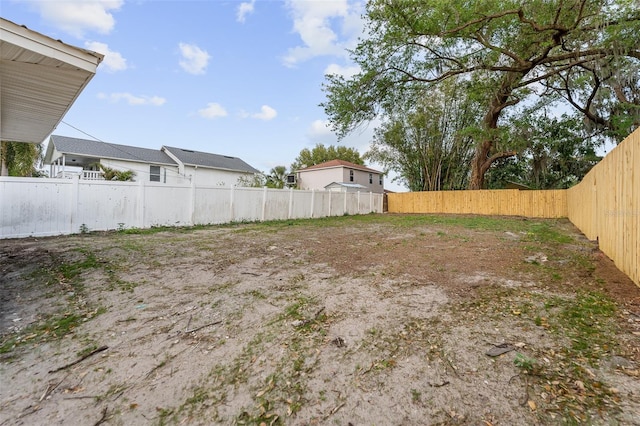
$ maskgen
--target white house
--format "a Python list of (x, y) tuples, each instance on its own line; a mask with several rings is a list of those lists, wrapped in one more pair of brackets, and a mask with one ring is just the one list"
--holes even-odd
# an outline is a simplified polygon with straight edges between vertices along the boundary
[(68, 137), (64, 136), (52, 135), (45, 155), (44, 164), (50, 165), (49, 176), (62, 178), (76, 176), (85, 179), (102, 180), (103, 176), (99, 165), (122, 171), (132, 170), (135, 174), (133, 181), (144, 180), (172, 184), (194, 182), (201, 186), (232, 186), (238, 184), (240, 178), (249, 178), (259, 172), (239, 158), (165, 146), (158, 150)]
[(363, 192), (384, 193), (384, 186), (383, 173), (373, 169), (346, 161), (337, 159), (301, 169), (296, 172), (297, 188), (305, 190), (327, 190), (347, 192)]

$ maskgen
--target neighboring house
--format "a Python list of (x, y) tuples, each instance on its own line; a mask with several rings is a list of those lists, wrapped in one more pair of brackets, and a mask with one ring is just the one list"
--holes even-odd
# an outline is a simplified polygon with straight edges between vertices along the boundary
[(346, 161), (338, 159), (301, 169), (296, 172), (297, 184), (297, 188), (305, 190), (325, 190), (353, 192), (363, 192), (384, 193), (384, 188), (383, 173), (373, 169)]
[(50, 166), (49, 176), (62, 178), (76, 176), (85, 179), (102, 180), (103, 176), (99, 165), (122, 171), (130, 170), (135, 173), (134, 181), (142, 180), (173, 184), (193, 181), (202, 186), (229, 186), (236, 185), (241, 177), (250, 177), (259, 172), (239, 158), (231, 157), (164, 146), (159, 150), (60, 136), (52, 135), (45, 156), (44, 163)]
[(202, 152), (179, 148), (164, 146), (160, 149), (177, 163), (179, 173), (184, 176), (191, 176), (194, 180), (196, 184), (203, 185), (230, 186), (238, 184), (238, 179), (245, 178), (249, 178), (260, 172), (239, 158), (235, 157)]

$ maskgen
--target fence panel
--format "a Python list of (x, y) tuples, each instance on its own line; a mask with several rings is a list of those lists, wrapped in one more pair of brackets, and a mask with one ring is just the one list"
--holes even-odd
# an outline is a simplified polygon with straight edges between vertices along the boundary
[(124, 182), (116, 186), (107, 181), (79, 181), (75, 179), (75, 185), (78, 189), (77, 200), (77, 217), (73, 220), (75, 229), (71, 232), (77, 232), (81, 227), (93, 230), (107, 230), (122, 227), (130, 228), (140, 226), (138, 212), (140, 205), (138, 201), (139, 185), (131, 182)]
[[(82, 230), (105, 230), (136, 227), (142, 228), (160, 225), (177, 226), (184, 225), (226, 223), (234, 221), (252, 221), (318, 217), (342, 215), (348, 198), (357, 202), (348, 205), (350, 214), (369, 213), (371, 201), (358, 207), (357, 194), (332, 193), (321, 191), (305, 191), (250, 188), (197, 187), (193, 185), (169, 185), (152, 182), (124, 182), (92, 181), (73, 179), (15, 178), (0, 177), (0, 238), (15, 238), (31, 236), (46, 236), (76, 233)], [(382, 194), (367, 194), (360, 195), (362, 200), (374, 200), (374, 210), (382, 214)]]
[(273, 189), (266, 189), (267, 199), (266, 198), (264, 220), (284, 220), (288, 218), (289, 212), (289, 201), (291, 196), (290, 191)]
[(589, 239), (598, 240), (600, 249), (612, 259), (618, 268), (627, 274), (636, 284), (640, 285), (640, 129), (638, 129), (616, 147), (597, 165), (591, 170), (579, 184), (569, 189), (567, 198), (568, 204), (569, 218)]
[(478, 190), (476, 191), (438, 191), (388, 194), (388, 211), (394, 213), (439, 213), (462, 214), (508, 215), (550, 218), (567, 217), (567, 210), (566, 195), (564, 190), (543, 191), (500, 190)]
[(79, 229), (72, 229), (71, 221), (74, 210), (70, 202), (74, 189), (74, 183), (70, 180), (58, 180), (59, 184), (49, 179), (26, 178), (17, 180), (0, 176), (0, 236), (24, 237), (32, 235), (37, 236), (76, 232)]
[(233, 214), (232, 221), (254, 221), (262, 219), (262, 205), (264, 192), (262, 188), (233, 188)]
[(290, 218), (294, 219), (305, 218), (311, 218), (311, 206), (313, 194), (313, 191), (303, 190), (297, 191), (291, 190), (292, 198), (291, 208), (290, 213)]
[(230, 192), (229, 188), (215, 187), (196, 187), (193, 191), (195, 200), (191, 200), (194, 206), (193, 224), (217, 224), (232, 222), (231, 201)]

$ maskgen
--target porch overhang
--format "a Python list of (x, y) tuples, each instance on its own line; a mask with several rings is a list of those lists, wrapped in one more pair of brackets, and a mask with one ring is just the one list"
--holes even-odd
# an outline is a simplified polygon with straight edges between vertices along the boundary
[(82, 91), (95, 74), (97, 67), (103, 58), (102, 54), (75, 47), (53, 39), (7, 20), (0, 18), (0, 141), (41, 143), (51, 134)]

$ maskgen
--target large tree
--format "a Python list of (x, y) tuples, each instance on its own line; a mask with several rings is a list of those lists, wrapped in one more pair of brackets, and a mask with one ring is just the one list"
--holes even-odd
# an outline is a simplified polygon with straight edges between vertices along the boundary
[(478, 104), (466, 96), (463, 82), (454, 79), (443, 84), (421, 97), (416, 105), (408, 105), (395, 113), (376, 130), (370, 149), (365, 155), (366, 159), (371, 160), (384, 166), (385, 171), (396, 171), (398, 180), (405, 184), (411, 191), (422, 191), (464, 189), (468, 185), (470, 164), (474, 151), (473, 139), (467, 130), (477, 124)]
[(338, 146), (330, 145), (326, 147), (322, 144), (317, 144), (314, 148), (310, 150), (307, 148), (302, 149), (298, 156), (291, 165), (291, 170), (295, 171), (301, 168), (307, 167), (336, 159), (347, 161), (356, 164), (361, 165), (365, 164), (359, 153), (356, 149), (343, 146)]
[[(366, 14), (368, 34), (351, 53), (351, 58), (361, 67), (361, 72), (353, 77), (329, 76), (324, 88), (328, 99), (323, 105), (333, 127), (339, 136), (344, 136), (362, 123), (395, 110), (399, 105), (424, 93), (424, 88), (456, 76), (469, 82), (470, 93), (485, 104), (481, 124), (475, 136), (476, 150), (471, 166), (470, 189), (478, 189), (483, 186), (485, 173), (495, 161), (515, 155), (502, 125), (504, 111), (535, 97), (560, 95), (578, 109), (601, 126), (608, 126), (619, 120), (615, 108), (590, 108), (603, 86), (596, 82), (610, 74), (610, 69), (604, 69), (603, 64), (611, 64), (614, 69), (634, 69), (640, 59), (640, 38), (636, 35), (640, 24), (640, 11), (635, 2), (628, 0), (531, 0), (526, 2), (511, 0), (496, 1), (438, 0), (370, 0)], [(599, 115), (606, 110), (610, 114), (607, 118)], [(584, 77), (591, 71), (590, 79)]]
[(515, 138), (522, 142), (517, 156), (501, 160), (499, 164), (495, 164), (487, 173), (487, 186), (491, 188), (502, 188), (509, 183), (519, 183), (535, 189), (557, 189), (570, 187), (578, 183), (601, 158), (596, 153), (596, 147), (600, 144), (601, 136), (598, 132), (588, 133), (585, 129), (582, 117), (564, 114), (558, 118), (540, 112), (526, 115), (509, 123)]
[(8, 176), (27, 177), (38, 176), (37, 166), (42, 161), (43, 153), (43, 149), (42, 144), (37, 144), (18, 142), (1, 141), (0, 144), (0, 176)]

